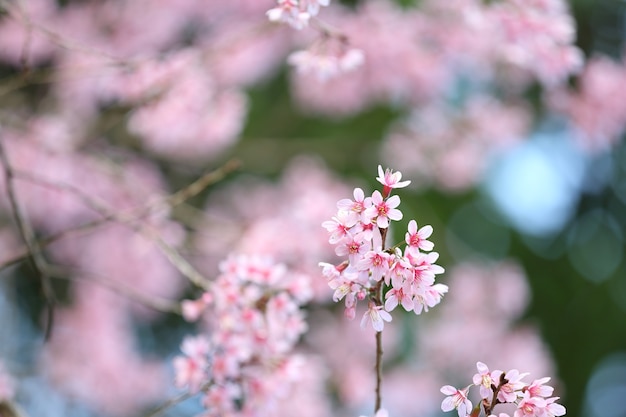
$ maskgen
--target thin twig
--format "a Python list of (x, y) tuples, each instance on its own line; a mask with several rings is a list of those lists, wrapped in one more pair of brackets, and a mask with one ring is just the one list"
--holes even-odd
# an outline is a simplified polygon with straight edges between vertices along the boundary
[(14, 172), (7, 156), (2, 138), (0, 138), (0, 160), (2, 164), (6, 183), (6, 191), (11, 207), (14, 219), (17, 224), (21, 237), (28, 250), (28, 257), (34, 269), (40, 277), (42, 286), (42, 291), (47, 309), (48, 319), (45, 327), (44, 336), (44, 340), (49, 340), (54, 320), (54, 314), (55, 296), (51, 283), (47, 263), (43, 256), (41, 248), (29, 223), (28, 223), (19, 206), (14, 186)]
[[(67, 229), (39, 240), (38, 244), (43, 248), (65, 237), (70, 234), (95, 228), (122, 217), (129, 222), (138, 220), (147, 215), (157, 207), (167, 204), (172, 207), (181, 204), (197, 195), (208, 187), (222, 180), (226, 176), (239, 168), (240, 162), (233, 158), (216, 170), (207, 172), (195, 181), (176, 192), (151, 204), (131, 209), (124, 213), (116, 214), (112, 212), (102, 213), (102, 204), (90, 199), (84, 203), (99, 212), (102, 217), (98, 219)], [(14, 176), (45, 186), (61, 188), (73, 193), (78, 191), (74, 188), (69, 188), (62, 184), (53, 183), (26, 172), (20, 171), (14, 171)], [(21, 261), (29, 255), (27, 250), (7, 260), (0, 266), (0, 270), (4, 269)], [(168, 258), (177, 260), (181, 256), (170, 251), (167, 245), (159, 244), (160, 249), (167, 252)], [(187, 273), (194, 275), (193, 271), (187, 269)], [(184, 264), (180, 263), (181, 267), (185, 268)], [(82, 198), (82, 193), (78, 196)]]
[[(172, 313), (182, 315), (182, 311), (180, 303), (154, 296), (149, 296), (141, 292), (135, 290), (129, 286), (119, 282), (110, 279), (104, 278), (94, 272), (82, 270), (75, 270), (75, 268), (66, 266), (60, 267), (49, 266), (54, 278), (82, 282), (87, 282), (100, 285), (114, 292), (154, 310), (165, 313)], [(88, 275), (90, 278), (76, 278), (82, 276)]]
[(198, 391), (194, 392), (188, 391), (181, 394), (166, 401), (162, 404), (156, 408), (151, 411), (143, 417), (154, 417), (160, 414), (167, 409), (176, 405), (188, 399), (209, 388), (213, 382), (209, 381), (202, 385)]
[(27, 174), (22, 173), (21, 178), (27, 178), (32, 182), (51, 187), (67, 191), (80, 198), (83, 203), (98, 213), (102, 215), (104, 219), (116, 221), (120, 223), (125, 224), (138, 233), (149, 239), (153, 240), (157, 246), (177, 269), (195, 285), (207, 290), (209, 281), (186, 260), (179, 254), (177, 250), (162, 239), (155, 230), (149, 228), (144, 224), (138, 223), (137, 217), (127, 213), (116, 213), (103, 203), (97, 200), (76, 187), (69, 184), (52, 182), (45, 179), (39, 178), (31, 174)]

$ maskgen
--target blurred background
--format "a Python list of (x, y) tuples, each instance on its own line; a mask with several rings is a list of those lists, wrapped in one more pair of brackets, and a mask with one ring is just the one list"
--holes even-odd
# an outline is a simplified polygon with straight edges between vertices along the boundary
[[(277, 5), (272, 1), (77, 1), (29, 0), (0, 2), (0, 139), (15, 173), (4, 172), (1, 243), (3, 263), (0, 304), (0, 398), (18, 405), (25, 415), (141, 416), (176, 393), (171, 362), (184, 336), (200, 330), (182, 318), (171, 305), (200, 295), (143, 228), (148, 227), (207, 277), (217, 276), (217, 263), (230, 252), (268, 254), (312, 278), (315, 296), (307, 310), (310, 329), (299, 347), (321, 361), (307, 385), (323, 392), (324, 409), (309, 408), (312, 415), (357, 415), (371, 410), (371, 380), (360, 390), (356, 381), (371, 379), (371, 344), (360, 340), (358, 322), (346, 322), (317, 268), (317, 262), (336, 260), (320, 224), (334, 214), (337, 199), (351, 197), (353, 187), (374, 190), (377, 165), (399, 170), (412, 186), (399, 190), (405, 219), (392, 232), (394, 242), (402, 240), (409, 219), (435, 227), (432, 239), (446, 273), (437, 279), (451, 288), (443, 303), (424, 316), (399, 315), (389, 333), (385, 403), (392, 416), (439, 416), (441, 384), (468, 385), (479, 359), (494, 368), (529, 370), (534, 378), (550, 375), (569, 417), (626, 417), (626, 241), (626, 68), (623, 57), (626, 34), (626, 2), (619, 0), (474, 0), (345, 0), (324, 8), (303, 31), (267, 21), (266, 11)], [(364, 52), (362, 66), (327, 78), (316, 65), (288, 65), (288, 55), (297, 49), (340, 57), (350, 47)], [(242, 165), (176, 206), (162, 205), (165, 197), (235, 157)], [(12, 199), (41, 243), (47, 268), (35, 271), (28, 262)], [(57, 302), (49, 341), (43, 341), (49, 310), (43, 275), (47, 275)], [(163, 415), (194, 415), (203, 410), (197, 398), (172, 408)], [(136, 223), (110, 214), (131, 212), (147, 204), (151, 207)], [(337, 371), (349, 355), (352, 370)], [(107, 226), (84, 227), (108, 217)], [(430, 398), (414, 400), (412, 389)], [(172, 303), (150, 307), (155, 298)]]

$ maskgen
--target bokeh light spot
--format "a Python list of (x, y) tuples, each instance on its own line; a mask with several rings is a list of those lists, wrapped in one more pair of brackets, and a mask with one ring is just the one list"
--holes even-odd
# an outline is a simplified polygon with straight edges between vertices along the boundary
[(573, 214), (585, 171), (585, 158), (563, 134), (551, 135), (538, 135), (496, 159), (490, 169), (484, 185), (487, 193), (501, 212), (522, 233), (538, 236), (550, 235), (558, 232)]
[(570, 261), (577, 271), (587, 279), (594, 282), (601, 282), (610, 277), (621, 263), (623, 255), (623, 235), (617, 222), (609, 213), (602, 210), (595, 210), (586, 214), (577, 220), (568, 234), (569, 249), (568, 253)]

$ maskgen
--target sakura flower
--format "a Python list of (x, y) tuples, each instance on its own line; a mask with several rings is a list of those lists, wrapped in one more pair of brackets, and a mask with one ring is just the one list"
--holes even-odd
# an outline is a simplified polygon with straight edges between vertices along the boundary
[(441, 284), (435, 284), (422, 290), (415, 295), (414, 302), (414, 313), (417, 315), (421, 314), (422, 311), (427, 312), (431, 308), (439, 304), (444, 294), (448, 292), (448, 286)]
[[(518, 396), (521, 396), (521, 390), (527, 385), (522, 380), (529, 373), (521, 373), (521, 375), (517, 369), (513, 369), (505, 373), (504, 377), (507, 382), (501, 385), (497, 397), (500, 402), (515, 402)], [(497, 381), (501, 379), (502, 371), (497, 370), (492, 373), (492, 378)]]
[(379, 281), (389, 273), (390, 261), (393, 259), (391, 255), (379, 249), (380, 250), (371, 251), (367, 252), (359, 261), (356, 266), (358, 270), (369, 271), (371, 272), (371, 278), (375, 281)]
[(527, 388), (526, 386), (526, 391), (530, 393), (530, 396), (549, 397), (553, 392), (554, 388), (550, 386), (543, 385), (551, 379), (550, 377), (545, 377), (540, 379), (534, 380)]
[(468, 413), (472, 408), (472, 403), (467, 397), (469, 386), (461, 390), (449, 385), (445, 385), (440, 390), (443, 394), (448, 395), (442, 402), (441, 407), (442, 411), (447, 412), (457, 408), (459, 417), (466, 417)]
[(492, 389), (491, 387), (494, 382), (491, 376), (489, 369), (486, 364), (481, 362), (477, 362), (476, 366), (477, 366), (478, 373), (473, 376), (473, 381), (474, 385), (480, 386), (480, 396), (484, 399), (488, 399), (492, 394)]
[(547, 405), (544, 411), (546, 417), (556, 417), (560, 416), (565, 415), (566, 411), (565, 407), (561, 404), (557, 404), (555, 401), (559, 399), (559, 397), (552, 397), (545, 400)]
[(408, 231), (405, 235), (405, 240), (410, 250), (416, 251), (420, 249), (426, 251), (431, 251), (435, 245), (433, 243), (427, 240), (433, 233), (433, 227), (429, 225), (424, 226), (419, 229), (416, 220), (410, 220), (408, 227)]
[(300, 0), (300, 6), (304, 8), (308, 13), (311, 16), (316, 16), (319, 12), (320, 5), (321, 6), (327, 6), (330, 4), (330, 0)]
[(286, 23), (296, 30), (300, 30), (307, 26), (311, 16), (308, 12), (301, 11), (299, 5), (298, 0), (277, 0), (279, 6), (266, 12), (269, 20), (275, 22)]
[(407, 280), (404, 285), (397, 288), (395, 287), (391, 288), (386, 294), (385, 299), (386, 297), (385, 308), (387, 311), (391, 311), (400, 303), (407, 312), (413, 310), (414, 302), (412, 296), (412, 292), (410, 286)]
[(371, 242), (364, 240), (362, 234), (354, 234), (356, 235), (349, 234), (343, 239), (339, 243), (335, 249), (335, 253), (339, 256), (348, 256), (351, 264), (356, 264), (362, 255), (367, 252), (371, 249)]
[(402, 173), (398, 171), (394, 173), (391, 169), (387, 169), (383, 172), (382, 166), (380, 164), (378, 167), (378, 172), (379, 176), (375, 178), (384, 186), (383, 190), (383, 194), (386, 198), (389, 194), (393, 188), (403, 188), (409, 185), (411, 181), (400, 181), (402, 177)]
[(187, 337), (183, 342), (181, 349), (185, 355), (176, 357), (173, 361), (176, 377), (175, 384), (179, 387), (183, 387), (188, 386), (191, 391), (195, 392), (199, 390), (202, 383), (207, 380), (206, 371), (209, 363), (208, 359), (210, 344), (208, 340), (201, 336), (196, 337)]
[(338, 243), (342, 239), (346, 237), (351, 228), (356, 225), (357, 219), (353, 212), (352, 212), (342, 210), (337, 213), (337, 215), (330, 220), (323, 222), (322, 226), (331, 234), (329, 238), (329, 243), (334, 244)]
[(544, 415), (543, 410), (546, 408), (547, 404), (545, 399), (540, 397), (530, 397), (529, 393), (525, 393), (521, 401), (519, 402), (518, 407), (514, 414), (514, 417), (531, 417), (542, 416)]
[(401, 211), (395, 208), (400, 204), (400, 198), (396, 195), (392, 196), (386, 200), (384, 200), (380, 192), (376, 190), (372, 195), (372, 206), (365, 210), (365, 214), (369, 219), (374, 220), (379, 228), (385, 228), (389, 227), (389, 220), (393, 220), (397, 221), (402, 219), (403, 215)]
[(393, 321), (391, 315), (380, 306), (375, 305), (372, 301), (371, 303), (370, 301), (368, 309), (364, 315), (361, 321), (361, 327), (365, 327), (368, 321), (372, 322), (372, 326), (377, 332), (381, 332), (383, 330), (385, 321), (389, 322)]
[(363, 54), (360, 50), (340, 48), (339, 50), (335, 51), (317, 47), (306, 50), (297, 51), (291, 54), (288, 58), (288, 63), (296, 68), (299, 73), (306, 74), (312, 74), (321, 82), (325, 82), (342, 74), (350, 72), (361, 66), (364, 60)]
[(365, 58), (363, 51), (359, 49), (351, 48), (346, 51), (339, 59), (339, 66), (342, 72), (349, 72), (354, 70), (363, 65)]
[(212, 295), (208, 292), (203, 294), (201, 298), (197, 300), (183, 300), (181, 303), (182, 315), (185, 320), (190, 322), (197, 321), (212, 301)]
[(342, 210), (353, 212), (357, 214), (362, 217), (361, 221), (365, 220), (362, 215), (366, 208), (371, 205), (371, 197), (366, 197), (362, 189), (357, 187), (353, 192), (354, 200), (348, 199), (342, 199), (337, 202), (337, 207)]

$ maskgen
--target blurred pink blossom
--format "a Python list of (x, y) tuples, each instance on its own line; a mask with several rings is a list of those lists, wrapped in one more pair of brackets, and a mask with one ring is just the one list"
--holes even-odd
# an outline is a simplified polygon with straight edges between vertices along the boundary
[(561, 90), (553, 95), (552, 102), (554, 108), (568, 117), (576, 130), (575, 137), (583, 148), (593, 152), (603, 151), (615, 144), (626, 129), (626, 103), (618, 98), (626, 95), (626, 69), (624, 61), (615, 61), (607, 57), (597, 56), (590, 60), (581, 75), (576, 90)]
[(5, 368), (4, 364), (0, 360), (0, 403), (4, 401), (8, 401), (12, 400), (15, 394), (15, 383), (13, 379), (10, 375)]

